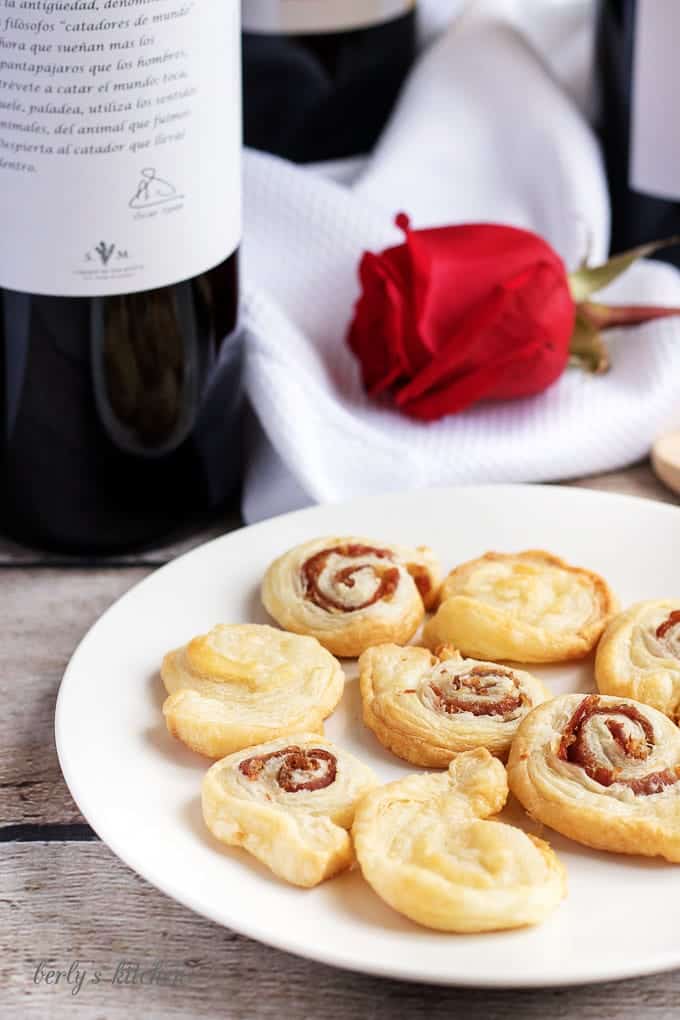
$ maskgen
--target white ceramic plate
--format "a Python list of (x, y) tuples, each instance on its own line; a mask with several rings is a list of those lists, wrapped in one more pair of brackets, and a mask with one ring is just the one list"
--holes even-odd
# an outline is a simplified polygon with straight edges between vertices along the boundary
[[(679, 595), (680, 509), (642, 500), (569, 489), (523, 486), (488, 486), (373, 497), (342, 506), (312, 508), (224, 536), (188, 554), (148, 577), (107, 611), (79, 645), (62, 682), (56, 714), (57, 747), (64, 776), (83, 815), (117, 855), (151, 883), (200, 914), (254, 938), (308, 958), (377, 975), (435, 983), (480, 986), (536, 986), (590, 982), (639, 975), (680, 965), (680, 868), (660, 862), (594, 852), (553, 834), (548, 837), (568, 868), (570, 896), (547, 923), (530, 930), (479, 936), (449, 936), (419, 928), (385, 906), (354, 871), (306, 892), (284, 885), (244, 852), (220, 846), (203, 828), (198, 790), (208, 763), (169, 737), (161, 717), (163, 694), (158, 668), (163, 653), (219, 622), (267, 622), (258, 597), (259, 580), (270, 561), (289, 547), (318, 535), (353, 533), (407, 544), (430, 543), (446, 568), (491, 549), (510, 552), (540, 546), (604, 574), (626, 605), (635, 600)], [(326, 726), (327, 735), (376, 768), (386, 781), (414, 770), (390, 755), (362, 725), (356, 680), (351, 668), (344, 700)], [(556, 693), (592, 689), (592, 662), (536, 670)], [(518, 822), (523, 816), (516, 804), (509, 815)]]

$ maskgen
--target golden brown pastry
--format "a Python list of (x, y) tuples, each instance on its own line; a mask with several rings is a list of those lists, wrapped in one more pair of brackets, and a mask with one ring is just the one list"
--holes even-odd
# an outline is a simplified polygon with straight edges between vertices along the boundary
[(557, 906), (566, 893), (565, 871), (548, 844), (509, 825), (486, 819), (503, 808), (508, 794), (505, 771), (500, 762), (484, 749), (463, 753), (451, 762), (447, 773), (410, 776), (368, 793), (358, 804), (352, 830), (357, 858), (365, 878), (380, 897), (399, 912), (427, 927), (450, 932), (481, 932), (525, 926), (543, 921)]
[(597, 849), (650, 856), (661, 856), (672, 862), (680, 862), (680, 731), (659, 711), (629, 699), (605, 696), (576, 694), (559, 697), (536, 708), (521, 724), (507, 763), (510, 789), (533, 817), (576, 841)]
[(324, 719), (334, 710), (344, 691), (344, 674), (340, 665), (314, 638), (296, 636), (264, 625), (220, 625), (164, 657), (161, 673), (168, 694), (163, 709), (169, 731), (192, 749), (209, 757), (217, 758), (280, 736), (301, 731), (322, 732)]
[(595, 669), (598, 688), (602, 693), (632, 698), (656, 708), (678, 723), (680, 722), (680, 600), (658, 600), (638, 603), (612, 619), (598, 646)]
[(440, 578), (439, 569), (431, 550), (425, 547), (411, 549), (355, 537), (327, 537), (308, 542), (289, 551), (269, 567), (262, 584), (262, 600), (267, 611), (285, 630), (315, 636), (333, 654), (345, 657), (355, 657), (372, 645), (387, 641), (405, 643), (413, 636), (423, 620), (426, 608), (435, 602)]
[(353, 823), (356, 801), (378, 783), (372, 771), (350, 755), (314, 734), (302, 732), (230, 756), (212, 766), (205, 777), (202, 792), (203, 815), (208, 828), (223, 843), (244, 848), (282, 878), (298, 886), (311, 887), (351, 866), (354, 860), (353, 846), (348, 831)]
[(384, 746), (403, 759), (417, 765), (445, 768), (456, 754), (483, 746), (499, 757), (506, 757), (520, 722), (530, 710), (551, 696), (537, 678), (519, 669), (464, 658), (456, 651), (445, 646), (434, 653), (418, 647), (387, 644), (368, 649), (359, 659), (360, 683), (364, 721)]
[(424, 642), (431, 648), (450, 643), (467, 655), (485, 659), (517, 661), (531, 663), (566, 661), (586, 656), (597, 642), (610, 616), (618, 608), (615, 597), (602, 577), (587, 570), (572, 566), (547, 552), (531, 550), (515, 554), (488, 553), (480, 558), (461, 565), (450, 574), (442, 586), (438, 611), (425, 627)]

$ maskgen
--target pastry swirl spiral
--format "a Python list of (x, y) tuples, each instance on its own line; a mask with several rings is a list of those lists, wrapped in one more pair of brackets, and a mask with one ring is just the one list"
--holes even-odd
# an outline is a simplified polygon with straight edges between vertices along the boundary
[(424, 618), (425, 610), (436, 600), (439, 581), (439, 570), (431, 551), (424, 547), (410, 549), (354, 537), (330, 537), (315, 540), (294, 548), (274, 562), (267, 571), (262, 586), (262, 601), (269, 614), (287, 631), (315, 636), (333, 654), (348, 657), (358, 655), (369, 646), (386, 640), (409, 641)]
[(652, 708), (629, 699), (606, 696), (577, 694), (559, 697), (538, 707), (522, 722), (512, 747), (508, 764), (509, 787), (531, 815), (565, 835), (593, 848), (625, 853), (661, 856), (680, 863), (680, 733), (664, 715)]
[(548, 844), (502, 822), (485, 820), (503, 808), (508, 794), (505, 769), (486, 749), (480, 749), (459, 754), (444, 774), (413, 775), (370, 792), (359, 802), (352, 831), (358, 860), (364, 876), (377, 894), (396, 910), (424, 926), (448, 932), (478, 932), (520, 927), (541, 922), (554, 910), (565, 895), (565, 871)]
[(497, 756), (506, 757), (521, 720), (534, 706), (549, 698), (549, 694), (537, 678), (522, 670), (464, 658), (456, 651), (445, 646), (434, 654), (423, 648), (383, 645), (367, 649), (359, 659), (360, 681), (364, 721), (384, 746), (412, 764), (433, 767), (446, 767), (455, 755), (483, 746)]
[(337, 757), (325, 749), (316, 747), (303, 748), (294, 744), (265, 754), (259, 754), (241, 761), (239, 765), (240, 772), (252, 781), (259, 780), (267, 774), (270, 766), (272, 771), (272, 782), (276, 789), (288, 793), (297, 793), (301, 791), (313, 791), (327, 788), (334, 783), (337, 775)]
[(286, 633), (267, 625), (220, 625), (165, 656), (160, 672), (168, 694), (163, 710), (170, 732), (199, 753), (216, 758), (285, 734), (307, 730), (321, 732), (324, 720), (338, 704), (344, 689), (344, 674), (340, 665), (315, 639)]
[(202, 792), (203, 815), (208, 828), (223, 843), (244, 848), (285, 880), (299, 886), (310, 887), (351, 866), (354, 860), (353, 846), (348, 831), (353, 823), (356, 801), (378, 783), (374, 773), (355, 758), (316, 734), (301, 733), (233, 754), (212, 766), (205, 777)]
[(566, 661), (586, 656), (597, 642), (618, 602), (604, 580), (590, 571), (570, 565), (552, 554), (537, 549), (514, 554), (490, 553), (457, 567), (442, 584), (438, 611), (425, 627), (424, 642), (432, 648), (449, 643), (471, 656), (495, 660), (508, 660), (531, 663)]
[(608, 626), (598, 646), (595, 669), (598, 688), (601, 693), (632, 698), (658, 709), (680, 724), (680, 600), (658, 600), (638, 603), (615, 617)]

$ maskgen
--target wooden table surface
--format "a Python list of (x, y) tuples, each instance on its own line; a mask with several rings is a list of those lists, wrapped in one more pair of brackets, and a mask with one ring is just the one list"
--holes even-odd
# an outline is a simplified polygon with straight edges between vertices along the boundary
[[(53, 712), (62, 671), (79, 639), (109, 605), (145, 575), (179, 551), (175, 546), (139, 557), (96, 562), (56, 559), (0, 541), (1, 620), (0, 663), (4, 706), (0, 716), (0, 898), (3, 934), (0, 961), (0, 1018), (185, 1018), (223, 1017), (256, 1020), (318, 1017), (324, 1020), (382, 1020), (393, 1017), (438, 1020), (458, 1018), (628, 1018), (656, 1020), (680, 1016), (680, 971), (627, 982), (562, 990), (523, 992), (444, 989), (367, 977), (328, 968), (267, 948), (200, 918), (154, 889), (119, 861), (95, 835), (76, 808), (61, 777), (53, 739)], [(623, 472), (571, 483), (677, 503), (645, 464)], [(146, 970), (161, 960), (166, 980), (144, 985), (120, 982), (134, 974), (126, 962)], [(52, 972), (72, 967), (69, 984)], [(644, 918), (636, 918), (641, 935), (644, 939)]]

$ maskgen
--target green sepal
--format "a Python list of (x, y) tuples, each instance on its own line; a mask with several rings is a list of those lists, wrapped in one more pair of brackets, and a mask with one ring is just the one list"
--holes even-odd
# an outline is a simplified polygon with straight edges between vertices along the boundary
[(608, 351), (598, 326), (589, 320), (581, 311), (577, 309), (574, 331), (572, 335), (569, 364), (593, 374), (603, 374), (609, 369), (610, 363)]
[(572, 296), (577, 306), (613, 282), (640, 259), (652, 255), (660, 250), (680, 244), (680, 236), (675, 236), (664, 240), (639, 246), (629, 251), (613, 256), (604, 264), (597, 266), (589, 266), (584, 263), (568, 276)]

